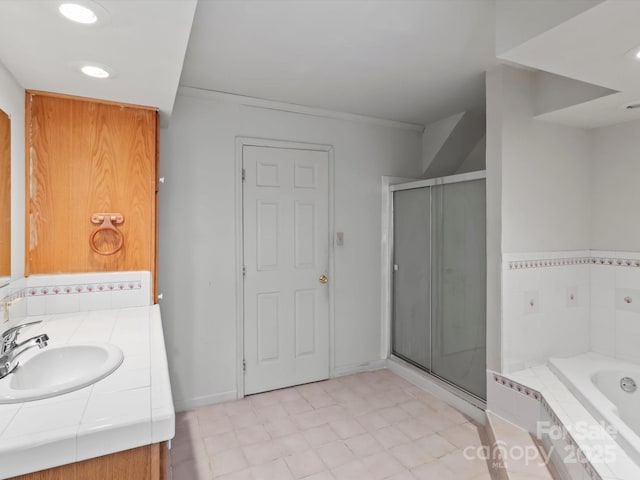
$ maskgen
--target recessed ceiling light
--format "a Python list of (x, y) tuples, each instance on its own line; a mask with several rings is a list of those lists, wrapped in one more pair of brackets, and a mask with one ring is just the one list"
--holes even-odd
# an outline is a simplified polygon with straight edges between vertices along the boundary
[(102, 79), (107, 78), (111, 75), (108, 71), (101, 67), (94, 65), (84, 65), (81, 69), (82, 73), (88, 76)]
[(60, 13), (68, 19), (75, 22), (85, 24), (92, 24), (97, 21), (97, 17), (94, 11), (82, 5), (75, 3), (64, 3), (59, 6)]

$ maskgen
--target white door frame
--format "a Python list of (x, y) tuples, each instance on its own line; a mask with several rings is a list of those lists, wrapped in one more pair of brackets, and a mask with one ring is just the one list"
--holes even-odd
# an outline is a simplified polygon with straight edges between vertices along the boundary
[(244, 356), (244, 289), (243, 276), (244, 254), (243, 250), (244, 240), (243, 217), (243, 181), (242, 177), (243, 159), (243, 146), (250, 146), (327, 152), (329, 161), (328, 170), (328, 211), (329, 253), (328, 265), (329, 289), (329, 376), (333, 378), (335, 363), (335, 326), (334, 303), (334, 204), (334, 150), (332, 145), (317, 144), (253, 137), (238, 136), (236, 140), (235, 151), (235, 226), (236, 288), (236, 336), (237, 340), (236, 353), (236, 395), (238, 399), (245, 397), (243, 364)]

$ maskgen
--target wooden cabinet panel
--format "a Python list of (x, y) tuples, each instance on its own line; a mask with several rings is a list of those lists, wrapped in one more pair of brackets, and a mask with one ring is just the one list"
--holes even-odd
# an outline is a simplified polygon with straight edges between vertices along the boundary
[(0, 109), (0, 276), (10, 276), (11, 272), (11, 176), (11, 129), (9, 116)]
[(168, 466), (166, 460), (168, 454), (166, 442), (153, 444), (75, 463), (10, 478), (10, 480), (132, 480), (161, 480), (166, 479)]
[[(26, 274), (135, 270), (150, 270), (155, 276), (157, 151), (157, 112), (153, 109), (37, 92), (27, 92), (27, 205)], [(124, 237), (124, 246), (116, 254), (104, 256), (91, 251), (88, 238), (96, 226), (90, 222), (91, 214), (100, 212), (116, 212), (125, 215), (124, 223), (117, 226)], [(99, 234), (96, 242), (101, 250), (108, 250), (113, 246), (115, 235)]]

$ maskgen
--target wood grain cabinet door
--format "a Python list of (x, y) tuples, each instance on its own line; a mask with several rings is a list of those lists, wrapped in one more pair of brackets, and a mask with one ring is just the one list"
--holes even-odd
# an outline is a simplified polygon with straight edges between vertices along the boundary
[[(28, 91), (26, 101), (27, 165), (26, 274), (138, 270), (148, 270), (155, 274), (156, 252), (156, 199), (157, 113), (155, 109)], [(100, 255), (90, 249), (89, 238), (96, 225), (91, 223), (91, 214), (114, 211), (124, 215), (124, 223), (116, 226), (125, 239), (122, 248), (112, 255)], [(109, 250), (117, 240), (112, 233), (100, 234), (95, 238), (102, 251)]]

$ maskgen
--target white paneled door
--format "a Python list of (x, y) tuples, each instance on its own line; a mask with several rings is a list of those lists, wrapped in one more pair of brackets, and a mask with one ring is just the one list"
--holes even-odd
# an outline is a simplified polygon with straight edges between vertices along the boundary
[(243, 192), (244, 264), (244, 333), (245, 395), (329, 378), (329, 312), (328, 267), (329, 252), (328, 197), (328, 152), (322, 151), (244, 145), (242, 150), (244, 174)]

